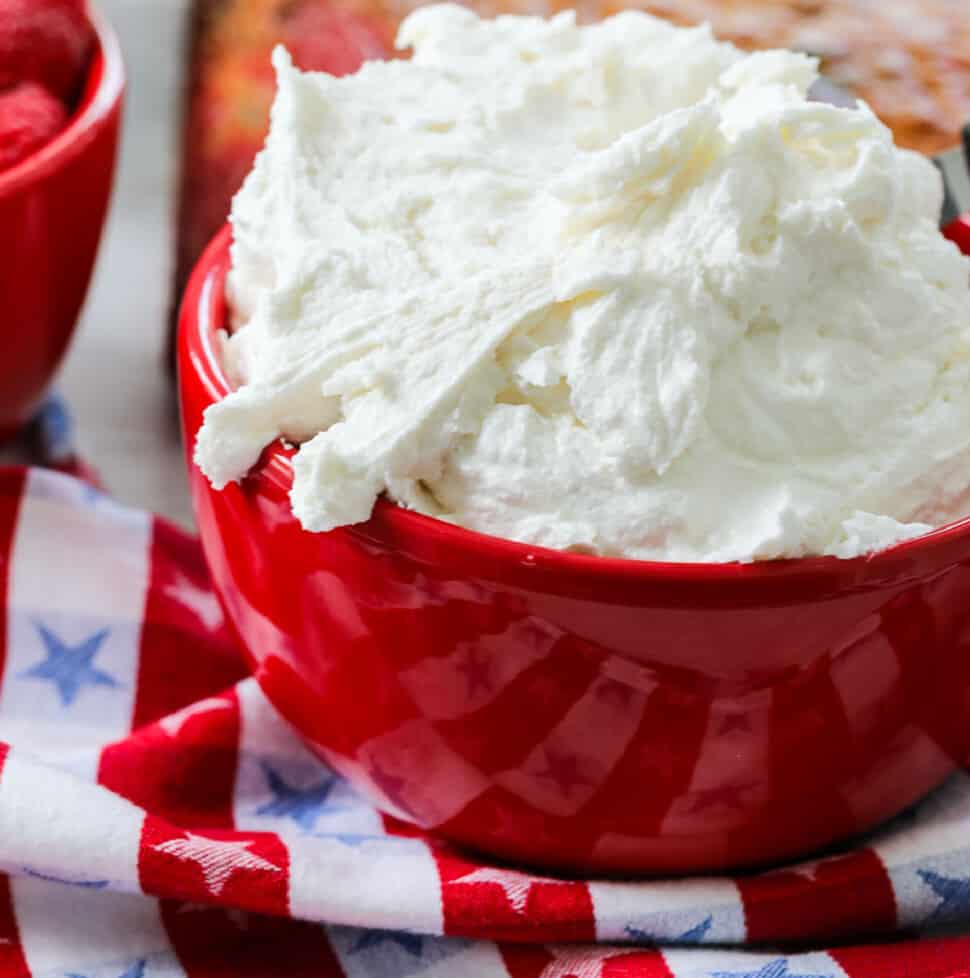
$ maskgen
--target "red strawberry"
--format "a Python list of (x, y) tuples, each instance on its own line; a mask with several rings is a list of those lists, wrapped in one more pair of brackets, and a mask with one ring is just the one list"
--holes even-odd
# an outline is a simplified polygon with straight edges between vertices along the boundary
[(16, 165), (55, 136), (65, 126), (67, 114), (63, 104), (39, 84), (27, 82), (0, 93), (0, 171)]
[(386, 58), (393, 52), (393, 33), (391, 27), (372, 18), (333, 8), (327, 3), (322, 3), (317, 0), (306, 0), (288, 15), (282, 26), (281, 39), (292, 55), (295, 63), (304, 70), (321, 70), (337, 76), (355, 72), (365, 60)]
[(86, 16), (84, 0), (0, 0), (0, 90), (24, 81), (36, 81), (64, 100), (71, 99), (80, 85), (94, 33)]

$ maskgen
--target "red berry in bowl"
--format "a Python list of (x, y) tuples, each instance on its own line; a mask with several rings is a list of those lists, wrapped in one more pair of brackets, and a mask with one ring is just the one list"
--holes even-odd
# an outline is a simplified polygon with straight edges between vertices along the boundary
[(393, 32), (389, 25), (372, 18), (347, 11), (332, 9), (329, 5), (316, 2), (305, 2), (288, 15), (282, 25), (281, 40), (288, 48), (296, 64), (304, 70), (320, 70), (338, 76), (355, 72), (365, 60), (386, 58), (393, 53)]
[(68, 101), (75, 95), (81, 83), (93, 39), (93, 30), (87, 18), (83, 0), (0, 0), (0, 90), (27, 81), (37, 82), (61, 99)]
[(0, 93), (0, 171), (16, 165), (51, 139), (63, 128), (67, 120), (67, 113), (62, 103), (43, 87), (33, 82), (26, 82)]

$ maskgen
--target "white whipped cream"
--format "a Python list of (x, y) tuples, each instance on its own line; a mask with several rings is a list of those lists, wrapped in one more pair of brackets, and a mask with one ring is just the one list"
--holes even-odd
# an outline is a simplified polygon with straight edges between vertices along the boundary
[(291, 504), (304, 527), (318, 532), (365, 520), (382, 491), (407, 506), (483, 532), (549, 547), (661, 560), (716, 561), (868, 553), (970, 511), (970, 264), (937, 231), (941, 182), (928, 160), (894, 147), (891, 135), (866, 106), (852, 111), (806, 101), (817, 65), (805, 56), (777, 51), (748, 55), (713, 39), (707, 27), (683, 30), (638, 12), (579, 28), (572, 17), (483, 19), (449, 4), (421, 9), (404, 21), (398, 41), (414, 58), (367, 65), (344, 79), (297, 71), (281, 49), (274, 55), (279, 85), (268, 142), (232, 209), (235, 236), (230, 292), (241, 328), (226, 343), (227, 363), (240, 388), (207, 411), (195, 459), (217, 489), (243, 476), (279, 435), (299, 443)]

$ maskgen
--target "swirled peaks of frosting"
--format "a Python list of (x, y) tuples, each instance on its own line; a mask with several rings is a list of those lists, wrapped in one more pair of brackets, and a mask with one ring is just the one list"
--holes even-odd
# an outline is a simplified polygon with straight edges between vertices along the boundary
[(207, 411), (195, 457), (216, 488), (241, 477), (279, 435), (299, 443), (291, 504), (304, 527), (320, 532), (366, 519), (381, 492), (412, 508), (491, 534), (550, 547), (673, 561), (718, 561), (868, 552), (948, 521), (970, 510), (970, 265), (937, 230), (942, 188), (930, 162), (894, 146), (889, 132), (864, 104), (852, 111), (806, 100), (817, 67), (809, 57), (778, 51), (747, 55), (713, 39), (707, 28), (682, 29), (633, 11), (581, 28), (572, 17), (482, 19), (454, 5), (421, 8), (403, 23), (398, 43), (413, 50), (412, 59), (365, 65), (350, 78), (300, 73), (282, 50), (274, 55), (279, 84), (268, 142), (232, 208), (234, 234), (230, 291), (239, 328), (226, 343), (226, 359), (238, 389)]

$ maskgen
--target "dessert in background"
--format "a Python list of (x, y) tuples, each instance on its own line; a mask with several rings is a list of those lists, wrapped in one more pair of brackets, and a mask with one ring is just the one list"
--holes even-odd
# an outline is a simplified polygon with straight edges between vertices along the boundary
[[(286, 43), (299, 67), (342, 73), (355, 70), (361, 60), (389, 54), (400, 18), (419, 3), (384, 0), (195, 0), (186, 113), (176, 279), (173, 295), (178, 298), (201, 251), (225, 220), (233, 193), (239, 188), (265, 135), (274, 83), (268, 60), (274, 43)], [(683, 23), (710, 22), (716, 35), (747, 49), (781, 47), (803, 50), (821, 57), (823, 72), (868, 101), (902, 146), (931, 154), (958, 142), (960, 124), (970, 117), (970, 20), (962, 0), (894, 0), (883, 4), (864, 0), (640, 0), (631, 4), (599, 0), (581, 5), (582, 20), (598, 19), (629, 5)], [(469, 5), (482, 13), (554, 13), (569, 3), (477, 0)]]
[(82, 84), (93, 40), (93, 34), (83, 0), (0, 0), (0, 171), (20, 162), (55, 136), (65, 125), (71, 108)]
[(292, 503), (303, 527), (318, 532), (366, 520), (381, 493), (411, 508), (495, 536), (542, 546), (641, 559), (711, 562), (868, 553), (970, 512), (970, 264), (937, 228), (943, 187), (926, 157), (894, 146), (891, 134), (866, 105), (842, 109), (805, 99), (818, 73), (813, 58), (785, 51), (744, 53), (700, 27), (688, 29), (633, 11), (581, 28), (572, 16), (481, 20), (467, 8), (445, 5), (418, 10), (403, 23), (398, 44), (414, 49), (411, 61), (372, 62), (345, 78), (299, 71), (282, 48), (275, 55), (279, 84), (267, 146), (233, 205), (234, 246), (229, 288), (239, 328), (226, 344), (225, 359), (238, 389), (207, 410), (195, 457), (217, 489), (242, 477), (278, 436), (297, 443)]
[(393, 50), (394, 24), (322, 0), (197, 0), (192, 12), (183, 134), (183, 157), (179, 201), (175, 299), (177, 303), (190, 272), (206, 244), (225, 221), (233, 194), (238, 190), (265, 136), (275, 84), (270, 58), (274, 43), (285, 43), (299, 67), (341, 75), (356, 70), (365, 59), (388, 57)]

